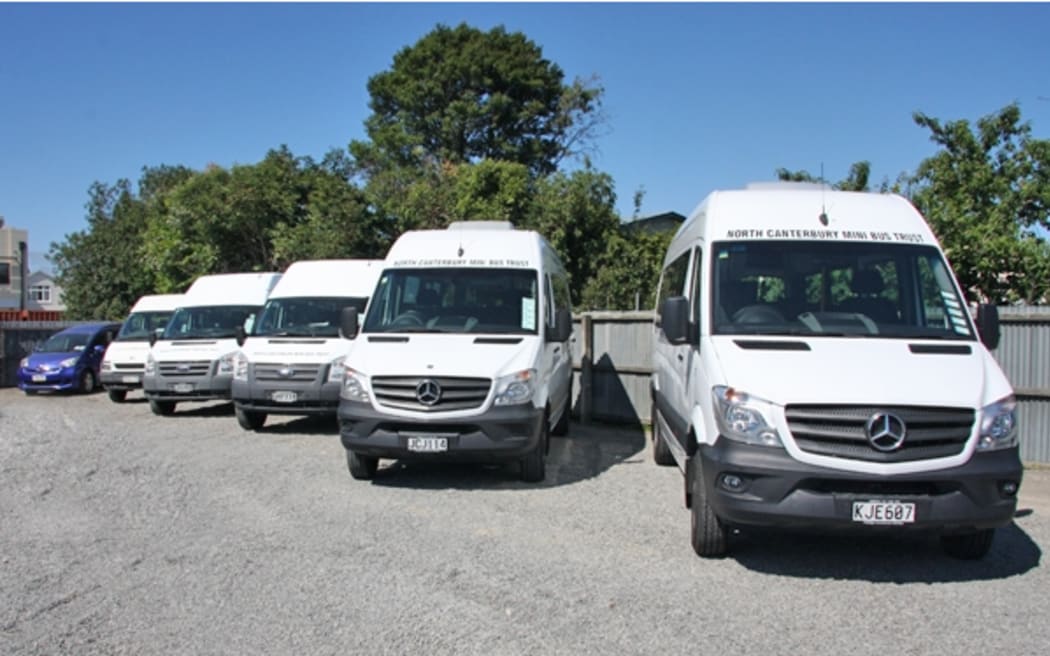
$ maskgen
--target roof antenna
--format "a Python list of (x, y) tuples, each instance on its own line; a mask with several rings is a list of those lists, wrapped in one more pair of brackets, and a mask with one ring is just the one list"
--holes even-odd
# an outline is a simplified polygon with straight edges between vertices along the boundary
[(827, 226), (829, 223), (829, 218), (826, 212), (825, 194), (826, 186), (824, 178), (824, 166), (822, 161), (821, 164), (821, 169), (820, 178), (822, 197), (821, 196), (822, 205), (821, 212), (819, 216), (819, 219), (822, 225)]

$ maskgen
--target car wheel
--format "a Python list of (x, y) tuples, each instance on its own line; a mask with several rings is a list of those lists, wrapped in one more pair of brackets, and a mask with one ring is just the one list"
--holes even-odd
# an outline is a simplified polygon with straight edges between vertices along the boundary
[(176, 406), (176, 402), (170, 401), (164, 401), (150, 400), (150, 408), (154, 415), (169, 416), (173, 414)]
[(698, 461), (694, 461), (688, 469), (690, 473), (691, 497), (691, 543), (696, 554), (705, 558), (715, 558), (724, 556), (728, 550), (728, 531), (709, 505), (702, 472), (702, 464)]
[(37, 390), (29, 389), (25, 389), (24, 392), (27, 395), (35, 395), (37, 394)]
[(542, 422), (542, 434), (535, 448), (521, 459), (521, 481), (532, 483), (543, 481), (545, 477), (545, 459), (549, 437), (549, 426), (546, 416)]
[(993, 542), (995, 529), (983, 529), (970, 533), (951, 535), (942, 535), (940, 539), (943, 550), (951, 557), (964, 560), (979, 560), (988, 554)]
[(79, 391), (84, 394), (90, 394), (95, 391), (96, 381), (94, 372), (88, 369), (81, 373), (78, 386)]
[(241, 407), (235, 405), (235, 413), (238, 423), (243, 429), (253, 431), (260, 429), (266, 421), (267, 415), (264, 413), (242, 409)]
[(112, 389), (108, 391), (108, 395), (110, 400), (116, 403), (123, 403), (126, 399), (127, 394), (127, 390), (122, 390)]
[(656, 464), (662, 466), (668, 466), (676, 464), (674, 457), (662, 435), (659, 426), (657, 411), (654, 404), (651, 414), (651, 426), (653, 459)]
[(352, 451), (347, 451), (347, 462), (349, 471), (352, 477), (357, 480), (371, 480), (377, 471), (379, 458), (375, 457), (366, 456), (358, 454)]

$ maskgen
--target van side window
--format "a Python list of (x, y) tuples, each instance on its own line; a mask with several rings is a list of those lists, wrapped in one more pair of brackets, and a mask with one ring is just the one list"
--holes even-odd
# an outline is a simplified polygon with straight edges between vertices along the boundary
[(693, 280), (690, 297), (692, 308), (692, 322), (699, 326), (703, 303), (703, 299), (701, 295), (702, 290), (701, 271), (702, 250), (698, 248), (694, 250)]
[(660, 287), (657, 302), (657, 312), (666, 299), (675, 296), (682, 296), (685, 292), (685, 285), (687, 278), (690, 252), (686, 251), (673, 261), (665, 268), (661, 277)]

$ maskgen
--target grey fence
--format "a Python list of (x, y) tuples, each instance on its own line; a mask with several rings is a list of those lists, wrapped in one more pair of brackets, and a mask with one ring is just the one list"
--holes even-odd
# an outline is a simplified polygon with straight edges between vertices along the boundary
[[(651, 403), (649, 389), (653, 333), (651, 312), (592, 312), (575, 316), (574, 367), (574, 410), (576, 418), (585, 422), (593, 420), (638, 423), (649, 422)], [(1000, 345), (993, 353), (1013, 385), (1017, 394), (1022, 459), (1027, 462), (1050, 463), (1050, 322), (1050, 307), (1002, 307), (1000, 311), (1002, 334)]]
[(61, 330), (79, 322), (61, 321), (12, 321), (10, 322), (0, 322), (0, 387), (17, 386), (17, 373), (20, 360), (31, 352), (40, 343)]

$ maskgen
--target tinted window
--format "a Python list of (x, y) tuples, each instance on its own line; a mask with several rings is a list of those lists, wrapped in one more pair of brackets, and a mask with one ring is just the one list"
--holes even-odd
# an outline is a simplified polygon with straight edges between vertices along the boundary
[(658, 295), (657, 304), (658, 312), (666, 298), (684, 295), (689, 263), (689, 254), (688, 250), (670, 263), (662, 273)]
[(362, 313), (367, 305), (367, 298), (325, 297), (310, 297), (306, 298), (281, 298), (268, 300), (253, 328), (253, 335), (262, 336), (307, 336), (338, 337), (341, 312), (344, 307), (355, 307)]
[(165, 328), (173, 313), (172, 311), (156, 311), (154, 312), (139, 312), (133, 313), (126, 319), (117, 336), (117, 341), (146, 341), (155, 330)]
[(164, 335), (165, 339), (214, 339), (235, 337), (237, 326), (244, 326), (247, 321), (253, 318), (259, 308), (255, 306), (205, 306), (181, 308), (175, 312), (167, 326)]

